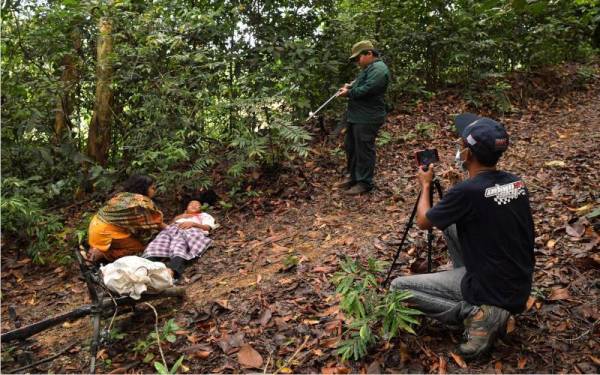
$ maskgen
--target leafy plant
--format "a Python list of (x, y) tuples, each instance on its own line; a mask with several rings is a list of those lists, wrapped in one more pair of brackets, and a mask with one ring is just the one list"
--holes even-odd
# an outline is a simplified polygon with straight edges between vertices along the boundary
[(185, 355), (183, 355), (179, 357), (179, 358), (169, 370), (166, 366), (161, 363), (157, 361), (154, 362), (154, 366), (158, 373), (162, 375), (169, 374), (176, 374), (178, 369), (182, 366), (183, 360), (185, 359)]
[(344, 334), (346, 339), (339, 343), (338, 352), (343, 360), (353, 359), (358, 360), (366, 355), (369, 347), (375, 344), (379, 339), (390, 340), (396, 336), (400, 330), (414, 334), (413, 325), (419, 323), (416, 317), (422, 312), (406, 307), (404, 302), (411, 296), (409, 292), (404, 291), (383, 293), (378, 288), (376, 274), (382, 272), (385, 262), (369, 259), (366, 267), (354, 260), (348, 258), (340, 264), (342, 269), (333, 276), (333, 282), (337, 286), (336, 290), (341, 296), (340, 308), (350, 321)]
[[(133, 351), (138, 354), (147, 353), (144, 360), (145, 363), (149, 362), (156, 356), (152, 353), (148, 352), (151, 347), (157, 343), (157, 334), (153, 331), (144, 339), (139, 339), (134, 346)], [(161, 342), (166, 341), (170, 343), (174, 343), (177, 338), (175, 332), (181, 329), (175, 322), (174, 319), (169, 319), (163, 326), (159, 331), (159, 337)]]
[(433, 134), (437, 127), (437, 125), (433, 123), (427, 122), (421, 122), (417, 124), (416, 123), (415, 129), (418, 136), (421, 137), (429, 139), (432, 138)]
[(61, 254), (67, 256), (64, 253), (66, 243), (65, 238), (61, 233), (64, 227), (59, 216), (47, 212), (43, 209), (39, 200), (32, 199), (19, 195), (2, 196), (0, 207), (2, 214), (2, 229), (4, 235), (13, 239), (17, 246), (25, 246), (28, 255), (32, 258), (35, 263), (43, 264), (50, 259), (58, 259)]
[(393, 137), (391, 133), (387, 131), (381, 131), (378, 136), (377, 139), (377, 146), (382, 147), (392, 142), (393, 141)]

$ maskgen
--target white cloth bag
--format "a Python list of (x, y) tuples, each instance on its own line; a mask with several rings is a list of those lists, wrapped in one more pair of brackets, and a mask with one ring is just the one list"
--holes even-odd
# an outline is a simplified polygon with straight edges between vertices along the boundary
[(162, 262), (155, 262), (136, 256), (126, 256), (100, 268), (104, 283), (109, 289), (122, 295), (127, 295), (136, 300), (141, 299), (141, 294), (146, 291), (155, 292), (159, 292), (173, 286), (173, 280), (171, 272)]

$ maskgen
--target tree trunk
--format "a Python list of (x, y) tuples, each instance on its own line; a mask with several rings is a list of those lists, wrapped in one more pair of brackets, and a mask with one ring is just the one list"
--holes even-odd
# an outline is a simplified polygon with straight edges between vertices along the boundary
[(74, 96), (73, 89), (76, 82), (77, 73), (75, 65), (75, 61), (72, 55), (65, 55), (62, 62), (63, 69), (64, 69), (61, 75), (62, 91), (62, 95), (57, 98), (57, 105), (55, 111), (55, 122), (54, 126), (55, 140), (55, 144), (60, 144), (66, 128), (71, 128), (71, 123), (70, 119), (73, 109), (73, 104)]
[(112, 114), (111, 108), (113, 97), (110, 86), (112, 77), (112, 67), (110, 61), (110, 57), (112, 50), (112, 25), (110, 20), (106, 18), (102, 18), (99, 22), (99, 37), (97, 45), (97, 74), (96, 95), (93, 116), (89, 127), (88, 140), (88, 155), (99, 164), (105, 166), (108, 160), (108, 155), (111, 142), (111, 130)]
[[(55, 112), (55, 123), (54, 127), (55, 139), (55, 144), (60, 144), (64, 135), (65, 129), (70, 128), (72, 124), (70, 119), (74, 108), (75, 90), (79, 77), (79, 73), (77, 65), (77, 57), (73, 54), (66, 54), (63, 58), (61, 64), (63, 70), (60, 78), (62, 89), (61, 94), (57, 99), (57, 104)], [(71, 35), (73, 46), (76, 52), (80, 51), (81, 47), (81, 37), (78, 31), (74, 31)]]

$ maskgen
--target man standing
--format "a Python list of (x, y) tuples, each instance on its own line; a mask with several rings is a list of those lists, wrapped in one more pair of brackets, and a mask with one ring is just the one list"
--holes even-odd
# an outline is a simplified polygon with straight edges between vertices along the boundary
[(527, 190), (520, 177), (496, 169), (497, 162), (508, 146), (508, 136), (503, 126), (494, 120), (465, 113), (456, 119), (457, 130), (461, 136), (461, 149), (456, 154), (457, 163), (468, 172), (469, 178), (451, 188), (439, 203), (431, 208), (429, 198), (433, 175), (433, 164), (427, 172), (420, 167), (417, 175), (422, 191), (417, 207), (417, 225), (422, 229), (428, 229), (434, 226), (444, 231), (454, 269), (437, 273), (414, 275), (396, 278), (392, 283), (392, 289), (407, 290), (412, 293), (411, 302), (427, 315), (449, 325), (460, 325), (464, 323), (466, 341), (458, 346), (458, 352), (468, 360), (491, 350), (496, 338), (504, 334), (509, 315), (523, 312), (531, 290), (534, 265), (534, 229)]
[(349, 59), (357, 63), (361, 71), (352, 85), (344, 85), (339, 91), (340, 96), (348, 97), (347, 118), (347, 130), (345, 138), (345, 147), (348, 170), (350, 178), (338, 185), (348, 195), (358, 195), (370, 191), (373, 187), (373, 178), (376, 161), (375, 140), (379, 129), (384, 122), (386, 114), (384, 97), (390, 78), (389, 68), (379, 58), (379, 54), (370, 41), (362, 41), (355, 44), (352, 48), (352, 54)]

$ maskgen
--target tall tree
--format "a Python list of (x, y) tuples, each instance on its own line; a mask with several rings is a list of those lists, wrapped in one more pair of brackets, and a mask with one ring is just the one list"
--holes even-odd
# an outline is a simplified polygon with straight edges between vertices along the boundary
[(97, 46), (97, 72), (96, 93), (93, 116), (89, 127), (88, 138), (88, 155), (99, 164), (104, 166), (107, 164), (111, 138), (112, 110), (113, 93), (110, 86), (112, 78), (113, 71), (110, 59), (113, 45), (112, 40), (112, 23), (110, 19), (106, 17), (102, 17), (99, 21), (99, 34)]
[[(55, 135), (55, 143), (59, 145), (63, 138), (65, 129), (72, 126), (71, 118), (74, 107), (75, 88), (78, 82), (79, 73), (78, 68), (78, 61), (76, 53), (68, 53), (63, 56), (61, 63), (62, 70), (61, 77), (61, 92), (58, 97), (55, 112), (55, 123), (54, 127)], [(81, 36), (77, 29), (71, 33), (71, 37), (73, 44), (74, 52), (79, 52), (81, 48)]]

